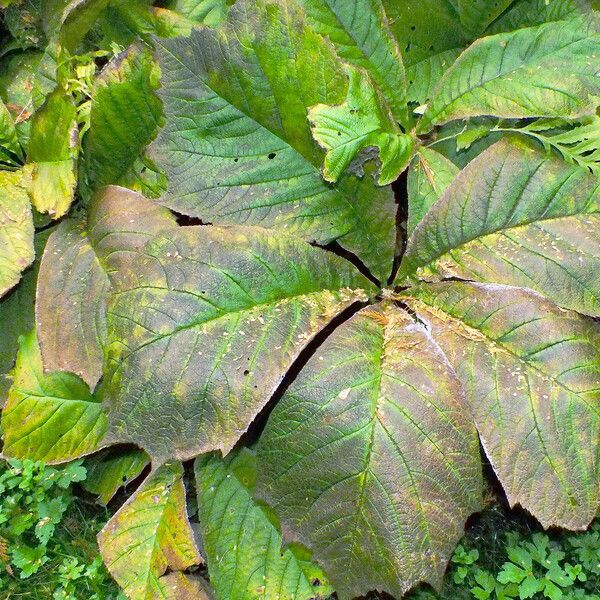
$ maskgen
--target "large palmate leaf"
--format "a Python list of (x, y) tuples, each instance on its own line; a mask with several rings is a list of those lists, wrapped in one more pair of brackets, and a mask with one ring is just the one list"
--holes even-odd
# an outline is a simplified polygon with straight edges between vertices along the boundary
[(308, 600), (325, 597), (320, 594), (328, 592), (325, 577), (315, 565), (308, 563), (294, 550), (282, 547), (281, 535), (273, 522), (274, 516), (268, 514), (268, 510), (253, 499), (251, 493), (256, 477), (255, 458), (247, 449), (224, 459), (211, 454), (196, 459), (195, 468), (198, 490), (199, 516), (209, 572), (218, 600)]
[(343, 309), (373, 293), (373, 287), (349, 262), (295, 238), (256, 227), (231, 228), (207, 226), (173, 227), (149, 239), (138, 251), (119, 255), (119, 273), (112, 277), (113, 293), (108, 312), (108, 339), (105, 395), (110, 411), (110, 441), (131, 442), (143, 447), (158, 464), (171, 457), (189, 458), (212, 449), (230, 450), (271, 396), (288, 369), (307, 343)]
[(575, 313), (558, 308), (533, 292), (504, 286), (448, 282), (420, 286), (407, 291), (408, 301), (420, 319), (428, 323), (433, 335), (448, 357), (462, 382), (479, 430), (483, 446), (512, 504), (520, 504), (533, 513), (545, 527), (558, 526), (574, 529), (585, 529), (598, 512), (600, 501), (600, 327), (594, 322)]
[(0, 176), (0, 296), (4, 295), (7, 291), (19, 282), (22, 271), (32, 263), (35, 257), (33, 241), (34, 235), (34, 228), (29, 196), (26, 190), (27, 183), (24, 179), (21, 171), (11, 172), (1, 171)]
[(591, 18), (557, 22), (495, 35), (480, 39), (462, 54), (440, 81), (433, 99), (419, 124), (419, 132), (427, 132), (435, 125), (457, 119), (481, 115), (493, 115), (506, 118), (541, 117), (545, 116), (572, 118), (595, 113), (600, 96), (600, 77), (598, 77), (597, 56), (600, 52), (600, 33), (597, 18)]
[(155, 181), (148, 180), (141, 158), (142, 151), (157, 133), (161, 107), (160, 102), (154, 93), (158, 85), (156, 66), (149, 51), (135, 46), (114, 58), (104, 69), (95, 82), (90, 115), (90, 128), (84, 140), (82, 170), (86, 191), (92, 191), (108, 184), (123, 184), (151, 195), (158, 195)]
[(151, 155), (169, 177), (169, 188), (161, 201), (174, 210), (217, 224), (258, 225), (296, 233), (309, 241), (328, 243), (335, 240), (359, 257), (380, 281), (386, 280), (390, 273), (395, 241), (394, 224), (395, 208), (391, 189), (376, 187), (370, 177), (343, 176), (336, 186), (328, 185), (321, 177), (322, 154), (311, 135), (307, 114), (308, 108), (317, 104), (340, 104), (346, 96), (347, 80), (332, 46), (307, 26), (303, 12), (293, 0), (241, 0), (231, 8), (227, 22), (216, 31), (207, 28), (193, 31), (190, 37), (157, 41), (162, 80), (159, 94), (164, 104), (166, 124), (151, 148)]
[(439, 585), (451, 551), (461, 535), (465, 518), (480, 507), (482, 486), (477, 437), (454, 372), (425, 329), (402, 310), (388, 303), (363, 310), (339, 327), (310, 360), (273, 412), (258, 445), (260, 493), (281, 517), (283, 534), (308, 546), (329, 575), (340, 599), (351, 598), (377, 588), (399, 597), (420, 580)]
[[(114, 187), (100, 193), (90, 207), (87, 223), (75, 219), (63, 221), (50, 238), (40, 265), (36, 310), (36, 325), (45, 367), (49, 370), (66, 370), (76, 373), (92, 387), (98, 382), (103, 370), (103, 350), (106, 338), (106, 302), (110, 287), (106, 270), (113, 269), (120, 252), (134, 251), (156, 232), (174, 225), (175, 221), (167, 210), (154, 204), (138, 194)], [(98, 255), (114, 257), (102, 265)]]
[(125, 450), (120, 448), (105, 450), (87, 459), (85, 465), (87, 472), (87, 476), (83, 484), (86, 490), (99, 496), (100, 503), (106, 505), (120, 488), (127, 485), (138, 477), (149, 464), (149, 458), (144, 451), (134, 448)]
[(96, 449), (106, 430), (107, 418), (98, 399), (93, 396), (85, 382), (71, 373), (57, 372), (44, 375), (39, 347), (34, 332), (22, 337), (14, 375), (14, 382), (10, 390), (7, 402), (2, 413), (2, 429), (4, 433), (3, 455), (11, 457), (36, 459), (51, 463), (63, 462), (92, 452)]
[(396, 120), (403, 123), (407, 121), (406, 96), (406, 78), (400, 49), (390, 30), (381, 0), (357, 0), (350, 2), (343, 0), (301, 0), (309, 15), (314, 28), (332, 41), (341, 57), (347, 61), (366, 70), (382, 91)]
[[(156, 600), (168, 597), (164, 586), (172, 580), (163, 576), (167, 570), (182, 571), (202, 561), (196, 546), (192, 530), (187, 517), (182, 467), (180, 463), (170, 463), (164, 465), (150, 475), (140, 488), (111, 519), (98, 536), (100, 551), (110, 572), (129, 597), (138, 600)], [(201, 595), (195, 597), (191, 596), (188, 600), (203, 600)]]
[(600, 243), (600, 189), (596, 178), (585, 168), (571, 165), (520, 142), (505, 141), (497, 143), (473, 161), (457, 176), (444, 195), (417, 226), (408, 242), (398, 281), (406, 275), (415, 274), (427, 280), (454, 277), (528, 287), (544, 294), (559, 305), (593, 315), (600, 315), (600, 280), (597, 275), (600, 264), (600, 256), (597, 251)]

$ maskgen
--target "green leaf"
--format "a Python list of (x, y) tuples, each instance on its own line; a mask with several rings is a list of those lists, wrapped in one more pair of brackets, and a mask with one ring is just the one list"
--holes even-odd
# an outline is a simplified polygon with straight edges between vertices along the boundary
[(199, 576), (186, 574), (180, 571), (174, 571), (162, 576), (159, 581), (160, 583), (161, 600), (214, 600), (214, 593), (209, 583)]
[(573, 19), (577, 18), (590, 12), (588, 7), (586, 11), (579, 7), (576, 0), (517, 0), (498, 18), (493, 22), (486, 32), (488, 34), (510, 31), (525, 27), (540, 25), (548, 22)]
[(110, 442), (131, 442), (145, 449), (159, 465), (170, 457), (189, 458), (213, 449), (229, 451), (269, 399), (294, 360), (315, 335), (345, 308), (375, 292), (375, 288), (348, 262), (331, 253), (284, 234), (256, 227), (173, 226), (150, 238), (135, 251), (116, 255), (120, 263), (116, 272), (111, 268), (113, 292), (108, 311), (108, 336), (105, 399), (110, 408)]
[[(281, 536), (266, 508), (257, 503), (252, 497), (251, 491), (256, 475), (255, 458), (249, 450), (242, 450), (223, 459), (215, 455), (200, 456), (195, 463), (195, 469), (198, 493), (199, 516), (210, 577), (219, 600), (252, 600), (259, 598), (266, 600), (308, 600), (319, 596), (319, 586), (312, 586), (308, 576), (315, 573), (315, 566), (308, 567), (288, 548), (283, 548)], [(324, 576), (319, 573), (319, 579), (323, 582)]]
[(156, 134), (162, 110), (160, 101), (155, 94), (158, 84), (155, 64), (149, 51), (133, 46), (110, 62), (95, 81), (90, 114), (90, 128), (84, 139), (82, 174), (87, 194), (109, 184), (125, 185), (156, 197), (164, 188), (154, 186), (145, 173), (147, 169), (140, 159), (141, 154)]
[(19, 171), (14, 172), (0, 171), (0, 297), (19, 282), (23, 270), (33, 262), (35, 255), (33, 242), (34, 236), (34, 229), (33, 220), (28, 193), (25, 188), (28, 184), (23, 172)]
[(442, 155), (434, 150), (424, 147), (420, 147), (411, 165), (408, 176), (408, 214), (407, 231), (410, 236), (417, 225), (433, 205), (444, 193), (459, 172), (459, 168)]
[(417, 226), (408, 242), (397, 281), (410, 274), (416, 274), (420, 279), (435, 280), (451, 277), (527, 287), (542, 293), (559, 305), (591, 315), (600, 315), (600, 280), (596, 275), (600, 267), (600, 255), (597, 251), (600, 241), (600, 190), (596, 179), (584, 168), (568, 164), (520, 142), (503, 140), (492, 146), (469, 164), (455, 179), (444, 195)]
[(111, 255), (116, 258), (122, 253), (136, 250), (151, 236), (164, 228), (172, 227), (176, 222), (169, 211), (132, 192), (118, 188), (107, 188), (90, 204), (87, 223), (76, 219), (65, 220), (52, 235), (48, 242), (40, 267), (36, 312), (36, 325), (45, 368), (49, 370), (64, 370), (76, 373), (93, 389), (102, 374), (104, 350), (106, 339), (106, 305), (110, 287), (106, 272), (119, 264), (102, 263), (98, 255)]
[(595, 56), (600, 53), (600, 35), (596, 20), (592, 18), (585, 20), (561, 21), (482, 38), (469, 47), (444, 75), (418, 127), (421, 133), (427, 132), (434, 126), (458, 119), (482, 115), (492, 115), (505, 118), (546, 117), (575, 118), (595, 113), (600, 97), (600, 82)]
[(170, 0), (166, 3), (166, 7), (181, 14), (192, 21), (214, 27), (221, 24), (226, 19), (228, 4), (232, 4), (231, 0)]
[(366, 308), (338, 327), (307, 363), (273, 411), (257, 447), (259, 462), (257, 492), (279, 514), (285, 539), (300, 541), (312, 550), (315, 560), (324, 566), (340, 599), (352, 598), (376, 589), (399, 597), (421, 580), (438, 586), (453, 548), (463, 533), (464, 520), (480, 507), (482, 491), (481, 470), (477, 437), (471, 420), (463, 404), (461, 388), (449, 364), (423, 327), (402, 310), (387, 302), (379, 306)]
[(399, 122), (407, 124), (407, 114), (406, 77), (399, 47), (390, 30), (388, 20), (382, 5), (382, 0), (357, 0), (350, 2), (343, 0), (300, 0), (311, 19), (311, 24), (317, 31), (331, 40), (342, 58), (352, 64), (365, 69), (381, 90), (391, 109), (392, 116)]
[(68, 211), (73, 200), (76, 182), (75, 161), (79, 148), (77, 117), (77, 111), (73, 98), (62, 90), (58, 89), (50, 95), (42, 108), (33, 115), (31, 122), (31, 130), (27, 153), (32, 177), (31, 196), (33, 205), (40, 213), (49, 213), (55, 220), (61, 217)]
[(83, 484), (86, 490), (99, 496), (99, 500), (103, 505), (107, 504), (121, 487), (126, 486), (140, 475), (150, 461), (148, 455), (143, 451), (135, 448), (129, 449), (116, 448), (107, 450), (90, 457), (86, 461), (87, 477)]
[(519, 583), (527, 576), (527, 572), (520, 567), (512, 563), (508, 562), (503, 564), (502, 570), (498, 574), (497, 578), (499, 582), (504, 584), (511, 583)]
[(350, 67), (345, 69), (349, 79), (348, 95), (343, 104), (335, 106), (319, 104), (311, 108), (308, 114), (313, 136), (326, 151), (323, 173), (324, 178), (328, 181), (336, 182), (361, 151), (376, 146), (379, 150), (380, 171), (378, 177), (378, 185), (382, 186), (394, 182), (407, 167), (414, 150), (414, 139), (409, 135), (403, 134), (391, 115), (387, 106), (365, 71)]
[(2, 429), (4, 433), (3, 455), (10, 457), (43, 460), (50, 464), (64, 462), (91, 453), (96, 449), (106, 430), (107, 419), (100, 403), (91, 393), (88, 387), (79, 377), (67, 372), (57, 372), (43, 375), (41, 357), (35, 334), (32, 332), (20, 338), (20, 346), (14, 376), (14, 382), (10, 390), (7, 403), (2, 413)]
[(37, 258), (31, 267), (25, 271), (19, 285), (12, 290), (7, 296), (0, 301), (0, 338), (2, 342), (0, 346), (0, 408), (4, 405), (12, 381), (7, 375), (14, 365), (19, 345), (19, 337), (31, 331), (35, 325), (36, 282), (40, 262), (39, 258), (43, 252), (48, 237), (53, 229), (48, 229), (36, 234), (34, 240), (35, 251)]
[(159, 94), (164, 103), (166, 124), (151, 147), (151, 156), (169, 177), (169, 189), (160, 202), (179, 212), (216, 224), (258, 225), (296, 234), (307, 240), (325, 244), (336, 240), (346, 249), (356, 254), (379, 280), (386, 281), (391, 270), (395, 243), (395, 204), (391, 188), (376, 188), (371, 178), (343, 177), (336, 186), (328, 185), (321, 176), (322, 153), (312, 138), (307, 117), (308, 108), (320, 103), (335, 104), (343, 102), (346, 95), (347, 81), (331, 45), (307, 27), (305, 16), (292, 0), (241, 0), (231, 8), (227, 22), (217, 31), (206, 28), (193, 31), (190, 37), (156, 41), (162, 78)]
[(586, 167), (596, 175), (600, 174), (600, 117), (595, 115), (584, 119), (579, 122), (574, 123), (574, 127), (569, 127), (570, 123), (553, 119), (541, 119), (519, 127), (497, 126), (495, 130), (526, 135), (540, 142), (548, 150), (553, 149), (560, 154), (565, 161)]
[(99, 547), (107, 568), (128, 597), (134, 600), (152, 600), (165, 597), (165, 583), (169, 581), (161, 578), (167, 570), (182, 571), (202, 561), (196, 546), (192, 530), (186, 513), (185, 490), (183, 480), (183, 469), (180, 462), (164, 464), (150, 475), (137, 491), (110, 520), (98, 536)]
[(449, 0), (456, 6), (460, 19), (461, 23), (465, 31), (472, 38), (476, 37), (482, 34), (487, 27), (509, 7), (516, 2), (513, 0)]
[(408, 83), (408, 100), (422, 104), (430, 98), (437, 83), (449, 66), (453, 63), (467, 43), (467, 40), (456, 11), (449, 0), (383, 0), (384, 5), (392, 31), (399, 44), (406, 69), (406, 75)]
[(519, 504), (533, 514), (545, 527), (558, 526), (573, 529), (585, 529), (600, 508), (600, 471), (598, 465), (600, 430), (600, 403), (598, 399), (600, 368), (600, 328), (594, 321), (557, 307), (534, 292), (514, 287), (456, 282), (446, 282), (437, 284), (422, 284), (405, 292), (407, 303), (430, 328), (434, 337), (452, 364), (465, 389), (484, 449), (512, 505)]
[(0, 161), (5, 162), (9, 165), (16, 167), (23, 158), (23, 153), (17, 135), (13, 118), (2, 100), (0, 100), (0, 153), (1, 151)]

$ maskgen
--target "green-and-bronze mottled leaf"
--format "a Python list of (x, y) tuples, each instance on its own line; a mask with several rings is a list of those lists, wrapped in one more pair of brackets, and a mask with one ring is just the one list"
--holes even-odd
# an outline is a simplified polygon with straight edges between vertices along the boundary
[(117, 184), (136, 189), (152, 196), (158, 196), (166, 184), (148, 179), (148, 171), (140, 158), (143, 151), (157, 133), (159, 120), (162, 111), (160, 102), (155, 93), (158, 83), (158, 76), (155, 72), (156, 66), (149, 51), (133, 46), (108, 64), (96, 80), (93, 92), (90, 117), (90, 128), (84, 139), (83, 154), (82, 178), (88, 193), (108, 184)]
[[(131, 600), (161, 600), (165, 598), (165, 581), (162, 577), (168, 569), (175, 572), (184, 570), (201, 562), (187, 514), (183, 476), (183, 467), (176, 462), (163, 465), (149, 476), (135, 493), (110, 520), (98, 536), (100, 550), (109, 571)], [(199, 596), (189, 600), (202, 600)]]
[(446, 282), (437, 284), (423, 284), (404, 293), (414, 299), (406, 300), (421, 320), (428, 324), (434, 337), (446, 354), (462, 382), (486, 452), (506, 492), (511, 505), (520, 504), (534, 515), (544, 527), (557, 526), (573, 529), (585, 529), (600, 509), (600, 327), (590, 319), (557, 307), (532, 291), (504, 286)]
[(55, 219), (62, 217), (68, 210), (73, 200), (76, 182), (75, 161), (79, 144), (76, 106), (72, 97), (61, 89), (57, 89), (50, 95), (42, 108), (34, 114), (31, 120), (31, 131), (28, 145), (27, 158), (30, 165), (32, 181), (31, 192), (32, 203), (39, 212), (49, 214)]
[(389, 303), (364, 309), (341, 326), (325, 341), (294, 381), (272, 413), (258, 444), (259, 476), (257, 491), (279, 514), (285, 539), (300, 541), (313, 551), (314, 559), (322, 565), (341, 599), (354, 598), (375, 589), (400, 597), (411, 587), (422, 580), (438, 586), (454, 546), (462, 535), (464, 520), (481, 506), (482, 480), (477, 436), (458, 381), (450, 365), (427, 331), (404, 311)]
[[(66, 370), (77, 374), (93, 388), (100, 378), (103, 368), (103, 355), (106, 338), (106, 304), (110, 286), (106, 271), (118, 270), (118, 260), (121, 255), (135, 250), (150, 237), (165, 228), (173, 227), (176, 223), (169, 211), (133, 192), (116, 187), (110, 187), (96, 195), (90, 204), (88, 222), (72, 219), (63, 221), (49, 239), (41, 264), (38, 282), (36, 313), (36, 324), (45, 370)], [(98, 255), (112, 257), (103, 264)]]
[(98, 399), (91, 393), (87, 385), (76, 375), (66, 372), (43, 373), (41, 356), (35, 333), (31, 332), (21, 338), (13, 382), (6, 405), (2, 413), (2, 429), (4, 433), (3, 455), (7, 457), (26, 458), (53, 463), (64, 462), (94, 452), (107, 429), (107, 418)]
[(433, 280), (450, 277), (528, 287), (545, 295), (558, 305), (592, 315), (600, 314), (600, 225), (600, 189), (597, 179), (585, 168), (572, 165), (521, 142), (503, 140), (489, 148), (463, 170), (416, 228), (408, 242), (398, 278), (399, 283), (406, 275), (415, 274), (422, 279)]
[(84, 221), (69, 219), (62, 222), (50, 237), (42, 258), (38, 280), (36, 311), (37, 332), (46, 371), (70, 371), (82, 378), (93, 389), (102, 375), (103, 347), (106, 337), (106, 299), (110, 285), (108, 279), (90, 243)]
[[(195, 466), (198, 494), (199, 516), (209, 572), (218, 600), (308, 600), (324, 597), (318, 593), (324, 590), (324, 576), (315, 565), (308, 565), (289, 548), (282, 548), (282, 537), (274, 523), (274, 516), (267, 513), (268, 509), (255, 501), (251, 495), (256, 477), (256, 459), (250, 451), (243, 450), (224, 459), (215, 455), (201, 456), (196, 461)], [(319, 584), (311, 585), (315, 579)]]
[(351, 67), (345, 67), (349, 80), (348, 96), (343, 104), (334, 106), (319, 104), (311, 108), (308, 115), (311, 125), (313, 136), (326, 151), (323, 172), (324, 179), (336, 182), (360, 152), (368, 148), (377, 147), (381, 166), (378, 177), (378, 185), (386, 185), (395, 181), (408, 165), (414, 151), (414, 140), (410, 135), (402, 133), (384, 100), (378, 92), (366, 71)]
[(420, 147), (411, 165), (408, 175), (408, 214), (407, 231), (409, 236), (431, 207), (443, 194), (459, 172), (459, 168), (453, 163), (441, 154), (427, 147)]
[(380, 281), (386, 280), (391, 270), (395, 243), (395, 205), (391, 188), (377, 188), (371, 178), (358, 179), (352, 175), (343, 176), (335, 187), (322, 180), (321, 174), (322, 152), (312, 137), (307, 116), (308, 108), (317, 104), (340, 104), (346, 96), (347, 79), (332, 45), (307, 26), (303, 10), (292, 0), (240, 0), (230, 9), (228, 20), (217, 31), (206, 28), (193, 31), (190, 37), (156, 41), (162, 78), (159, 96), (163, 99), (166, 123), (150, 150), (150, 155), (169, 177), (169, 189), (160, 201), (174, 210), (216, 224), (258, 225), (296, 234), (307, 240), (325, 244), (336, 240), (346, 249), (356, 254)]
[(10, 293), (0, 300), (0, 347), (0, 408), (4, 405), (11, 383), (9, 373), (14, 364), (19, 345), (19, 337), (31, 331), (35, 325), (35, 306), (36, 284), (41, 255), (52, 229), (47, 229), (35, 235), (34, 244), (37, 257), (32, 267), (25, 271), (19, 285), (12, 289)]
[(468, 41), (460, 22), (459, 16), (449, 0), (382, 0), (390, 23), (390, 27), (400, 47), (405, 66), (408, 85), (408, 99), (412, 102), (424, 103), (430, 98), (437, 83), (448, 68), (456, 59)]
[(366, 70), (379, 87), (386, 99), (396, 120), (403, 123), (407, 120), (407, 100), (406, 77), (399, 47), (391, 32), (381, 0), (355, 0), (351, 2), (344, 0), (301, 0), (310, 18), (311, 25), (320, 33), (330, 39), (343, 59)]
[(108, 310), (108, 337), (105, 394), (111, 421), (109, 439), (114, 442), (131, 442), (145, 449), (158, 464), (170, 458), (186, 459), (216, 448), (228, 452), (265, 404), (301, 350), (331, 319), (351, 304), (374, 292), (374, 288), (349, 262), (291, 236), (256, 227), (174, 226), (151, 238), (135, 252), (117, 254), (119, 269), (112, 274), (113, 295)]
[(27, 184), (21, 171), (12, 172), (2, 171), (0, 175), (0, 297), (19, 282), (23, 270), (31, 264), (35, 258), (34, 243), (34, 228), (29, 196), (25, 188)]
[(471, 45), (449, 69), (439, 83), (418, 128), (419, 132), (427, 132), (434, 126), (458, 119), (477, 116), (490, 115), (506, 118), (551, 117), (575, 118), (595, 113), (600, 97), (600, 79), (597, 66), (600, 53), (600, 35), (598, 22), (592, 18), (585, 20), (561, 21), (499, 34), (483, 38)]
[(126, 486), (140, 475), (150, 461), (148, 455), (142, 450), (134, 448), (127, 449), (119, 448), (107, 449), (87, 459), (85, 465), (87, 472), (87, 476), (83, 484), (86, 490), (99, 496), (99, 501), (105, 506), (122, 486)]

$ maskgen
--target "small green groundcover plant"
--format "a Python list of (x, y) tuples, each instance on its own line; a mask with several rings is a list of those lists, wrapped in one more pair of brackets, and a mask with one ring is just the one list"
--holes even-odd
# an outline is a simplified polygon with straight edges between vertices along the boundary
[(41, 461), (10, 459), (7, 463), (0, 463), (0, 596), (7, 599), (56, 600), (124, 600), (125, 598), (114, 586), (91, 539), (101, 523), (96, 514), (81, 509), (72, 491), (73, 484), (84, 480), (87, 472), (80, 459), (61, 468), (46, 467)]
[[(600, 501), (600, 324), (600, 116), (600, 19), (593, 3), (575, 0), (170, 0), (4, 0), (0, 70), (0, 314), (3, 456), (55, 464), (85, 457), (86, 486), (107, 503), (120, 487), (144, 474), (144, 480), (99, 534), (100, 551), (111, 574), (131, 600), (183, 598), (228, 600), (265, 599), (355, 598), (374, 590), (399, 598), (422, 581), (438, 587), (468, 517), (483, 506), (482, 451), (513, 506), (521, 505), (544, 526), (584, 531), (598, 513)], [(530, 546), (514, 545), (499, 573), (473, 574), (475, 589), (553, 596), (585, 572), (561, 560), (540, 536)], [(197, 572), (205, 562), (210, 583)]]

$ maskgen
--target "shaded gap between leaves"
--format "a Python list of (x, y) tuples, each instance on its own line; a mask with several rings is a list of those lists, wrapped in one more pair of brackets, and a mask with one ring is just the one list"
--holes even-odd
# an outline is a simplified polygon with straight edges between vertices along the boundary
[(406, 227), (408, 216), (408, 169), (405, 170), (398, 179), (391, 184), (397, 206), (396, 219), (396, 238), (395, 255), (391, 274), (387, 282), (388, 285), (394, 281), (400, 266), (401, 260), (405, 251), (407, 239), (407, 231)]
[(314, 243), (310, 244), (314, 246), (325, 250), (331, 252), (353, 264), (359, 272), (378, 287), (382, 286), (378, 279), (373, 276), (365, 264), (353, 253), (342, 247), (336, 240), (325, 245)]
[(318, 349), (335, 330), (357, 313), (361, 309), (369, 305), (368, 302), (356, 302), (349, 306), (332, 319), (324, 328), (319, 331), (303, 349), (291, 365), (267, 403), (254, 419), (247, 430), (240, 438), (236, 444), (235, 449), (251, 446), (260, 436), (272, 411), (287, 390)]

